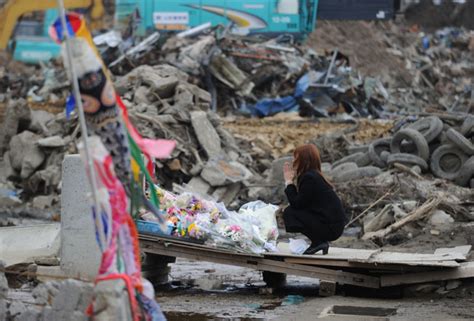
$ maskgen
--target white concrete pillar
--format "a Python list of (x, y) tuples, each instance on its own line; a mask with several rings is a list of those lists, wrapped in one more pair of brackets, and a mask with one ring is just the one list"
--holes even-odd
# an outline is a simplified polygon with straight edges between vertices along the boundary
[(79, 155), (67, 155), (63, 161), (62, 178), (61, 213), (61, 248), (60, 252), (61, 262), (61, 269), (68, 277), (78, 277), (93, 280), (97, 274), (101, 258), (101, 253), (95, 238), (95, 230), (92, 216), (90, 199), (87, 196), (90, 191), (90, 187), (84, 165)]

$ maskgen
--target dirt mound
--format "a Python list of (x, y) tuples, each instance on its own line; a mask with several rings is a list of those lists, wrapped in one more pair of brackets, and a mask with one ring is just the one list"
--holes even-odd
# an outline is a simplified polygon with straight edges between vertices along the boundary
[(348, 56), (350, 61), (350, 65), (365, 75), (378, 76), (382, 76), (386, 80), (393, 77), (397, 80), (409, 82), (410, 76), (405, 69), (403, 60), (387, 51), (388, 46), (386, 37), (384, 31), (391, 29), (391, 23), (383, 23), (360, 21), (321, 21), (314, 32), (310, 36), (307, 43), (318, 52), (322, 52), (338, 48), (340, 52)]
[(431, 30), (446, 27), (464, 27), (468, 29), (474, 30), (474, 1), (470, 0), (467, 0), (465, 4), (456, 4), (451, 1), (443, 1), (442, 5), (436, 6), (434, 5), (431, 0), (422, 0), (419, 4), (408, 8), (405, 13), (405, 17), (409, 25), (410, 24), (417, 24), (421, 27), (427, 30)]

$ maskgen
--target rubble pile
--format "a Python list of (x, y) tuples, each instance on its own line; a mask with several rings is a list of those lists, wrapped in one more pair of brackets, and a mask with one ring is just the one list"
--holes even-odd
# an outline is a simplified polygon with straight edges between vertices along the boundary
[[(88, 309), (92, 306), (90, 302), (94, 301), (94, 306), (101, 310), (96, 317), (108, 320), (126, 319), (126, 307), (122, 310), (123, 316), (112, 315), (107, 306), (118, 303), (113, 299), (129, 297), (122, 287), (110, 281), (102, 281), (100, 285), (95, 287), (92, 283), (71, 279), (67, 279), (60, 281), (52, 281), (44, 279), (38, 285), (39, 276), (37, 280), (33, 274), (29, 275), (28, 280), (22, 281), (23, 285), (19, 288), (8, 285), (18, 276), (12, 273), (12, 268), (5, 270), (4, 262), (0, 261), (0, 320), (48, 320), (52, 321), (73, 320), (88, 320)], [(151, 285), (146, 280), (145, 291), (154, 292)], [(28, 268), (36, 266), (32, 264)]]
[[(360, 117), (393, 118), (405, 114), (418, 113), (433, 109), (444, 111), (471, 112), (472, 108), (473, 34), (463, 29), (446, 28), (427, 35), (415, 27), (410, 29), (393, 23), (374, 24), (354, 23), (356, 39), (349, 38), (343, 30), (352, 30), (346, 21), (338, 29), (338, 23), (322, 23), (307, 45), (297, 44), (287, 37), (265, 40), (233, 36), (212, 30), (197, 36), (169, 38), (163, 46), (134, 61), (134, 65), (147, 64), (151, 65), (170, 64), (189, 74), (193, 82), (210, 92), (212, 110), (221, 112), (240, 113), (262, 116), (272, 115), (281, 111), (298, 110), (305, 116), (325, 117), (343, 114)], [(131, 68), (130, 62), (125, 60), (113, 70), (119, 75)], [(364, 47), (357, 51), (346, 49), (355, 47), (355, 42)], [(367, 75), (361, 76), (359, 66)], [(340, 42), (342, 49), (335, 50)], [(373, 66), (369, 70), (363, 66)]]
[[(32, 110), (25, 99), (9, 100), (6, 110), (4, 122), (0, 128), (0, 153), (3, 157), (2, 168), (4, 175), (2, 184), (6, 184), (5, 190), (13, 193), (14, 198), (18, 196), (15, 191), (20, 189), (27, 198), (35, 196), (32, 201), (33, 206), (41, 210), (50, 209), (57, 203), (60, 189), (62, 161), (65, 154), (75, 152), (75, 141), (79, 132), (79, 128), (76, 121), (67, 121), (64, 114), (52, 114), (43, 110)], [(12, 197), (7, 195), (3, 198), (12, 200)]]
[[(394, 24), (367, 24), (361, 37), (377, 29), (377, 50), (398, 61), (389, 74), (362, 76), (355, 67), (361, 65), (343, 50), (321, 50), (323, 45), (313, 39), (305, 46), (288, 37), (280, 37), (272, 40), (234, 36), (219, 28), (188, 36), (172, 36), (161, 46), (155, 34), (129, 52), (140, 53), (123, 57), (110, 63), (116, 88), (130, 111), (130, 118), (144, 137), (175, 139), (178, 143), (172, 158), (157, 163), (158, 182), (165, 188), (174, 192), (193, 191), (223, 202), (232, 209), (236, 209), (245, 202), (260, 198), (268, 202), (281, 202), (280, 159), (290, 153), (298, 144), (314, 141), (321, 149), (324, 162), (343, 166), (344, 171), (334, 177), (335, 182), (354, 177), (377, 175), (389, 165), (416, 167), (410, 170), (417, 173), (429, 171), (437, 177), (446, 178), (466, 187), (471, 183), (465, 174), (469, 171), (472, 143), (468, 119), (463, 124), (465, 114), (473, 112), (472, 83), (474, 42), (472, 34), (462, 29), (444, 29), (432, 34), (424, 34), (415, 28), (410, 29)], [(46, 209), (58, 201), (55, 194), (60, 192), (61, 161), (65, 153), (75, 152), (74, 142), (79, 134), (76, 119), (67, 120), (63, 112), (57, 115), (37, 108), (63, 106), (69, 91), (64, 70), (56, 61), (38, 69), (13, 63), (0, 67), (0, 110), (4, 120), (1, 130), (0, 147), (5, 175), (15, 186), (7, 185), (5, 195), (18, 188), (26, 196), (37, 196), (34, 205)], [(441, 133), (438, 120), (434, 129), (416, 128), (422, 133), (407, 137), (403, 135), (409, 128), (395, 132), (393, 150), (384, 138), (364, 147), (352, 146), (355, 141), (364, 143), (386, 135), (394, 120), (408, 115), (415, 117), (430, 116), (432, 112), (443, 113)], [(261, 118), (242, 120), (238, 116), (243, 114), (264, 117), (275, 123), (269, 125)], [(274, 121), (270, 116), (283, 111), (280, 116), (285, 120)], [(296, 118), (287, 111), (298, 111), (301, 117)], [(388, 119), (379, 123), (364, 118)], [(281, 125), (289, 128), (288, 132), (280, 130)]]
[(128, 108), (131, 120), (144, 137), (173, 139), (178, 142), (177, 147), (168, 161), (157, 161), (158, 170), (157, 175), (159, 183), (166, 188), (176, 190), (180, 184), (187, 183), (187, 188), (191, 191), (198, 192), (202, 195), (211, 195), (218, 201), (223, 201), (227, 204), (231, 204), (242, 188), (242, 184), (257, 173), (247, 167), (253, 162), (249, 154), (239, 148), (235, 139), (222, 125), (220, 118), (217, 114), (210, 111), (211, 101), (209, 93), (189, 82), (189, 76), (172, 66), (168, 65), (149, 66), (143, 65), (116, 80), (117, 90), (123, 95), (124, 101)]

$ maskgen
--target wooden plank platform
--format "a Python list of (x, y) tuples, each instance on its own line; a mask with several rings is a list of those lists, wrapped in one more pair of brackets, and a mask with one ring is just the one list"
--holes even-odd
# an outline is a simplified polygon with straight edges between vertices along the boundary
[(432, 254), (389, 252), (378, 250), (348, 249), (342, 248), (330, 248), (328, 255), (297, 255), (290, 253), (287, 242), (279, 244), (280, 252), (259, 254), (236, 252), (229, 249), (222, 249), (175, 239), (141, 234), (139, 237), (142, 250), (149, 253), (238, 266), (265, 271), (316, 278), (321, 280), (376, 289), (381, 287), (461, 278), (474, 277), (474, 262), (458, 263), (465, 261), (471, 247), (465, 246), (438, 250)]
[(199, 246), (190, 245), (190, 246), (174, 242), (145, 239), (140, 238), (140, 245), (143, 251), (156, 254), (163, 255), (181, 257), (191, 259), (245, 267), (264, 271), (268, 271), (321, 279), (327, 281), (333, 281), (342, 284), (347, 284), (371, 288), (379, 288), (380, 282), (379, 277), (323, 268), (285, 262), (274, 259), (267, 259), (262, 256), (251, 254), (236, 253), (208, 248), (204, 249)]

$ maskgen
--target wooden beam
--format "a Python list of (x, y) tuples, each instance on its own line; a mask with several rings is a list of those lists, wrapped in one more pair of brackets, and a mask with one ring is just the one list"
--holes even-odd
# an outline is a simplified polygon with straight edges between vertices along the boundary
[(468, 262), (466, 263), (461, 263), (459, 268), (453, 269), (449, 269), (441, 271), (426, 272), (420, 273), (415, 273), (396, 275), (389, 275), (380, 277), (381, 281), (381, 287), (393, 286), (407, 284), (426, 283), (424, 282), (440, 281), (457, 279), (470, 278), (474, 278), (474, 262)]

